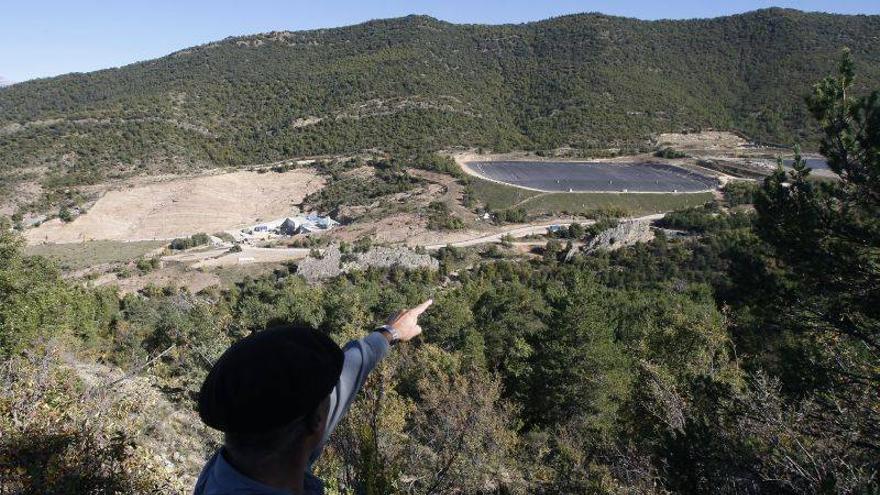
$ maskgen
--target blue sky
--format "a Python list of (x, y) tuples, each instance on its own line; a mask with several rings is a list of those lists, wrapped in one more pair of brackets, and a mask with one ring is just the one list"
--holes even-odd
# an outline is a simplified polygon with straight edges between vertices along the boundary
[(880, 0), (796, 1), (722, 0), (707, 1), (633, 0), (586, 1), (564, 0), (384, 0), (213, 0), (0, 0), (0, 77), (17, 81), (72, 72), (85, 72), (158, 57), (179, 49), (231, 36), (278, 30), (295, 30), (346, 25), (373, 19), (415, 14), (425, 14), (456, 23), (520, 23), (569, 13), (596, 12), (646, 19), (710, 17), (775, 6), (850, 14), (880, 14)]

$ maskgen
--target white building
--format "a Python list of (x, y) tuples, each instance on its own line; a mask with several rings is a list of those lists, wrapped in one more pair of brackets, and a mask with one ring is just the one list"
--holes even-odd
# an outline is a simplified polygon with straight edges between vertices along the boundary
[(322, 216), (312, 213), (310, 215), (285, 218), (277, 228), (279, 234), (285, 235), (306, 234), (328, 230), (340, 224), (328, 216)]

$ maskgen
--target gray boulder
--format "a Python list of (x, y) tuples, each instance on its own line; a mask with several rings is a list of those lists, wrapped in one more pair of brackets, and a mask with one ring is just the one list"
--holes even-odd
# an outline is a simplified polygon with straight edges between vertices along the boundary
[(621, 222), (616, 226), (603, 231), (590, 240), (585, 247), (585, 252), (593, 252), (601, 250), (613, 251), (622, 247), (629, 246), (642, 242), (648, 242), (654, 239), (654, 233), (650, 226), (650, 221), (625, 221)]
[(304, 277), (307, 281), (314, 282), (333, 277), (352, 271), (364, 270), (370, 268), (388, 268), (397, 266), (409, 269), (425, 268), (435, 270), (439, 269), (439, 261), (426, 254), (419, 254), (407, 247), (375, 247), (364, 253), (351, 253), (343, 254), (338, 246), (334, 245), (324, 250), (320, 259), (310, 256), (301, 261), (298, 265), (296, 273)]

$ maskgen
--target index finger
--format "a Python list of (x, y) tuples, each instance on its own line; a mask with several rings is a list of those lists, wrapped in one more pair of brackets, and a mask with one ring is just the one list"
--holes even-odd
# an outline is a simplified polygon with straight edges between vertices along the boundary
[(429, 306), (433, 303), (433, 299), (428, 299), (428, 300), (419, 305), (415, 307), (411, 310), (415, 315), (419, 315), (426, 311)]

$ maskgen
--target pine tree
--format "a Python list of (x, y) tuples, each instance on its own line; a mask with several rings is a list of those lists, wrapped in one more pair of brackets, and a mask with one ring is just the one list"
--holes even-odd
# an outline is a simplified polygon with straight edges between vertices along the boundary
[(873, 460), (874, 469), (880, 456), (880, 95), (876, 92), (860, 97), (852, 95), (855, 76), (853, 61), (848, 51), (843, 54), (837, 76), (827, 78), (816, 85), (807, 104), (823, 130), (821, 149), (840, 181), (816, 182), (799, 155), (792, 171), (778, 170), (766, 180), (756, 199), (758, 233), (772, 248), (774, 265), (779, 267), (783, 284), (773, 305), (778, 313), (775, 324), (788, 330), (803, 342), (812, 368), (803, 372), (826, 375), (815, 391), (821, 413), (815, 425), (818, 430), (835, 431), (849, 444), (848, 457)]

